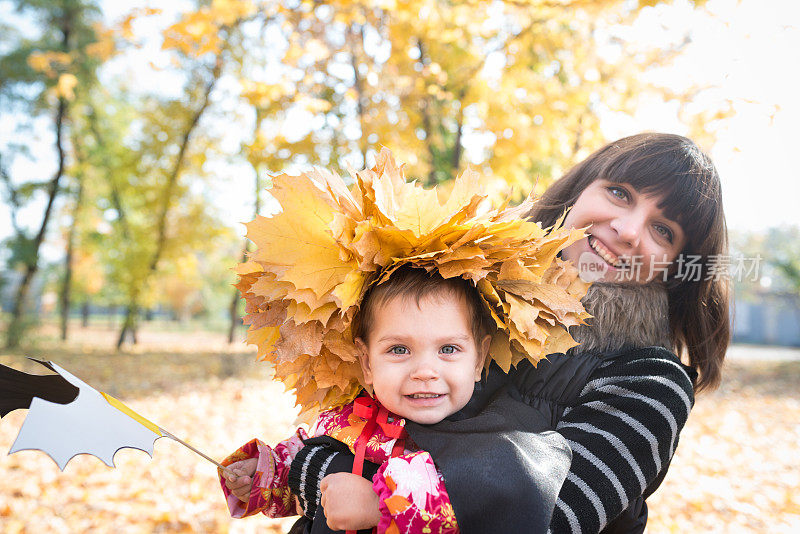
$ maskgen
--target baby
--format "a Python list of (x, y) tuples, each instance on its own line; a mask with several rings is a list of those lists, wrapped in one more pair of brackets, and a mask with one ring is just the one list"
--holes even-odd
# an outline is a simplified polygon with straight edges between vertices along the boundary
[[(374, 399), (365, 391), (354, 402), (321, 413), (310, 431), (310, 436), (343, 443), (356, 455), (355, 473), (359, 473), (363, 459), (381, 465), (371, 483), (359, 474), (338, 473), (327, 476), (321, 483), (321, 504), (328, 527), (335, 529), (356, 529), (377, 523), (379, 533), (393, 527), (402, 532), (458, 532), (455, 516), (441, 476), (428, 453), (421, 451), (404, 436), (405, 419), (424, 424), (435, 424), (466, 406), (482, 373), (489, 348), (494, 322), (474, 285), (461, 278), (444, 279), (439, 273), (406, 266), (395, 270), (386, 281), (372, 288), (366, 295), (352, 327), (365, 383), (373, 387)], [(320, 470), (304, 442), (310, 439), (301, 428), (295, 435), (271, 448), (257, 440), (250, 441), (222, 463), (239, 476), (226, 476), (221, 481), (232, 517), (242, 517), (261, 512), (273, 518), (303, 513), (313, 520), (315, 496), (307, 499), (298, 480), (291, 484), (289, 470), (305, 478)], [(347, 492), (338, 490), (349, 477), (371, 486), (375, 497), (368, 502), (354, 502)]]

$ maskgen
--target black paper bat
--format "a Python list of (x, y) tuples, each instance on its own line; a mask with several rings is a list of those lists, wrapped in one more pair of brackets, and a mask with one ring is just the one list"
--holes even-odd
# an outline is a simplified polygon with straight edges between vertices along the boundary
[[(12, 411), (18, 409), (28, 409), (34, 397), (38, 397), (51, 402), (61, 404), (71, 403), (78, 395), (79, 389), (59, 374), (45, 375), (28, 374), (0, 364), (0, 417), (3, 417)], [(47, 362), (30, 358), (56, 373), (55, 369)]]

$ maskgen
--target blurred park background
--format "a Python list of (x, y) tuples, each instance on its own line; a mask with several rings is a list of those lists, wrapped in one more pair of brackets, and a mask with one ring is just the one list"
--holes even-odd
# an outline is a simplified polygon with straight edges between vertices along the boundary
[[(674, 132), (692, 137), (713, 157), (721, 174), (731, 240), (730, 271), (735, 290), (734, 344), (722, 389), (699, 398), (664, 486), (653, 498), (649, 532), (800, 532), (800, 469), (795, 461), (800, 433), (800, 179), (795, 157), (800, 119), (800, 4), (775, 0), (618, 0), (396, 1), (222, 0), (204, 1), (0, 0), (0, 302), (2, 309), (0, 363), (31, 370), (23, 355), (52, 359), (87, 382), (122, 399), (157, 423), (220, 458), (254, 435), (271, 442), (288, 434), (295, 416), (291, 400), (269, 377), (245, 343), (232, 267), (247, 254), (243, 222), (278, 209), (268, 193), (271, 175), (322, 166), (342, 174), (371, 164), (382, 145), (390, 148), (412, 178), (444, 188), (469, 164), (492, 178), (491, 197), (521, 199), (532, 190), (541, 191), (573, 164), (609, 140), (646, 130)], [(211, 465), (163, 439), (152, 461), (139, 452), (121, 451), (115, 471), (86, 456), (72, 460), (64, 475), (41, 453), (25, 452), (1, 458), (0, 527), (5, 532), (254, 532), (287, 527), (266, 519), (228, 520)], [(15, 411), (0, 422), (0, 449), (8, 450), (25, 414)]]

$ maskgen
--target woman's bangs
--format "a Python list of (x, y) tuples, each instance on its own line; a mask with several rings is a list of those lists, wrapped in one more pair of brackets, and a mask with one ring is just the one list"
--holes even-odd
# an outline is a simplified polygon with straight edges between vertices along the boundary
[(659, 196), (661, 200), (658, 205), (667, 218), (676, 222), (688, 233), (709, 231), (718, 209), (718, 191), (714, 192), (713, 168), (707, 169), (698, 166), (693, 157), (676, 158), (674, 149), (637, 158), (620, 158), (607, 166), (600, 177), (611, 182), (629, 184), (641, 194)]

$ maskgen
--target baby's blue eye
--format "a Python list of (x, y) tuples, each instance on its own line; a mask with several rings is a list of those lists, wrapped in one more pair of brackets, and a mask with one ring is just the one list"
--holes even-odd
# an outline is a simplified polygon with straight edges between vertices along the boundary
[(453, 354), (455, 353), (457, 349), (455, 346), (451, 345), (446, 345), (441, 348), (441, 352), (444, 354)]
[(400, 346), (394, 346), (390, 348), (389, 352), (393, 354), (400, 355), (408, 354), (408, 350), (406, 347)]

